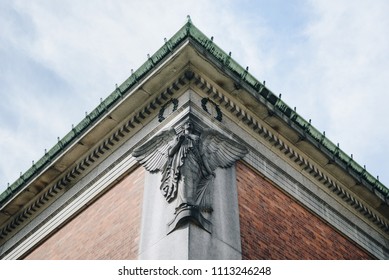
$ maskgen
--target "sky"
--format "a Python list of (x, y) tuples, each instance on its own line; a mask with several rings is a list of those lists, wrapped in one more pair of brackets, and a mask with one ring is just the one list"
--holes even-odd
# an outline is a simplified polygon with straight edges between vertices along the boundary
[(170, 38), (186, 23), (188, 14), (196, 26), (226, 52), (232, 52), (232, 57), (243, 67), (249, 66), (249, 72), (260, 81), (266, 80), (266, 86), (277, 95), (282, 92), (282, 99), (318, 129), (326, 132), (326, 136), (368, 170), (374, 176), (378, 176), (382, 183), (389, 187), (389, 127), (387, 117), (389, 98), (389, 1), (341, 0), (249, 1), (215, 0), (113, 1), (93, 0), (89, 1), (67, 0), (39, 1), (14, 1), (0, 1), (0, 193), (30, 167), (33, 161), (38, 161), (53, 145), (85, 117), (85, 112), (90, 112), (115, 89), (115, 84), (122, 84), (147, 58), (147, 54), (152, 54), (163, 45), (165, 37)]

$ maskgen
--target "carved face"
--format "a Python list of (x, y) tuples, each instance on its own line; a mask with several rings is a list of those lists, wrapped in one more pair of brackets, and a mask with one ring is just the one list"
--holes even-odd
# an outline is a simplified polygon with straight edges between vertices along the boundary
[(193, 130), (193, 124), (190, 122), (188, 122), (184, 124), (184, 133), (187, 134), (191, 133)]

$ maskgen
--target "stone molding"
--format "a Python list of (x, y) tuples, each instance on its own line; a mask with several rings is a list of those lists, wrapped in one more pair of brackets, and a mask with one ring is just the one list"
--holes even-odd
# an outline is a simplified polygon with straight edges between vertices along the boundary
[(45, 190), (39, 197), (30, 203), (2, 228), (0, 230), (0, 241), (7, 239), (8, 235), (21, 226), (27, 221), (38, 214), (59, 195), (62, 194), (78, 180), (79, 180), (83, 173), (92, 169), (96, 162), (100, 161), (102, 157), (106, 157), (107, 152), (114, 150), (118, 143), (119, 143), (140, 126), (142, 121), (146, 119), (149, 115), (154, 114), (160, 109), (158, 108), (168, 102), (171, 96), (185, 85), (187, 85), (185, 75), (182, 75), (144, 107), (134, 113), (132, 117), (94, 149), (68, 172), (58, 180), (50, 187)]
[(235, 102), (223, 94), (214, 86), (200, 75), (195, 74), (195, 83), (199, 89), (208, 95), (210, 99), (222, 106), (258, 135), (259, 135), (273, 146), (277, 148), (295, 164), (297, 164), (307, 172), (311, 176), (321, 184), (325, 186), (345, 202), (370, 220), (379, 228), (388, 234), (389, 232), (389, 223), (380, 215), (348, 191), (338, 182), (331, 178), (331, 176), (309, 160), (299, 152), (294, 149), (278, 136), (258, 120), (248, 111), (242, 108)]

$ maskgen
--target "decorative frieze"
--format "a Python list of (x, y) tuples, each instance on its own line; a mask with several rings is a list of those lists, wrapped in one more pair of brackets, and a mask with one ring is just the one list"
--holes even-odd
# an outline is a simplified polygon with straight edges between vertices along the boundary
[(328, 175), (304, 156), (294, 149), (284, 141), (263, 125), (248, 111), (242, 108), (235, 102), (226, 96), (219, 90), (209, 82), (197, 73), (195, 73), (195, 85), (210, 97), (207, 97), (217, 104), (218, 103), (240, 120), (253, 131), (271, 144), (276, 147), (292, 161), (297, 164), (311, 176), (325, 186), (344, 201), (365, 216), (380, 228), (386, 232), (389, 232), (389, 223), (378, 214), (367, 206)]
[[(95, 163), (107, 155), (107, 152), (115, 149), (118, 143), (132, 132), (141, 122), (147, 118), (158, 109), (165, 106), (171, 102), (171, 96), (177, 92), (188, 81), (185, 75), (182, 75), (163, 91), (159, 94), (145, 106), (133, 114), (133, 116), (85, 157), (75, 166), (58, 180), (54, 184), (41, 194), (34, 200), (27, 205), (4, 226), (0, 230), (0, 241), (6, 239), (8, 235), (21, 225), (28, 219), (37, 214), (47, 206), (54, 198), (62, 193), (81, 177), (80, 175), (84, 172), (91, 169)], [(78, 143), (82, 145), (82, 141)]]

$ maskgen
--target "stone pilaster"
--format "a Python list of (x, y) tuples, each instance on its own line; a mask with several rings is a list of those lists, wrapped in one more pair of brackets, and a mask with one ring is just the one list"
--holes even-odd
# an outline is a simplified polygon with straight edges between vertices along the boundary
[(235, 166), (226, 169), (218, 168), (215, 172), (215, 176), (211, 188), (212, 204), (213, 212), (203, 214), (211, 223), (211, 233), (190, 221), (168, 234), (168, 224), (174, 216), (175, 207), (174, 203), (167, 203), (159, 190), (161, 174), (152, 174), (150, 173), (146, 174), (143, 207), (140, 252), (139, 259), (181, 259), (185, 260), (192, 259), (241, 259), (241, 247), (237, 193), (236, 183)]

